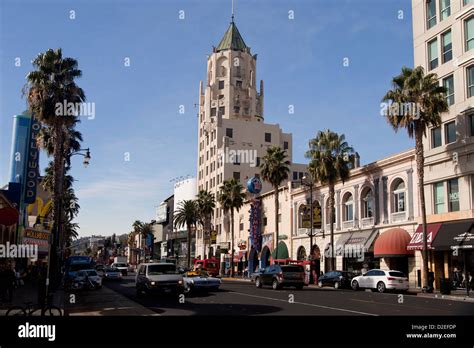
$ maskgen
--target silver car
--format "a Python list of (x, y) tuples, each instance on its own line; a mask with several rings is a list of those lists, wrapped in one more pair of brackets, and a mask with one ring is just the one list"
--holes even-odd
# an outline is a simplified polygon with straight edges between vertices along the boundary
[(221, 280), (217, 278), (211, 277), (206, 271), (200, 270), (198, 271), (190, 271), (185, 274), (184, 279), (185, 292), (188, 293), (192, 291), (217, 291), (221, 284)]
[(143, 292), (147, 293), (162, 292), (180, 294), (184, 292), (184, 283), (183, 276), (178, 271), (176, 267), (173, 263), (147, 263), (138, 265), (138, 271), (136, 277), (136, 288), (137, 296), (141, 296)]

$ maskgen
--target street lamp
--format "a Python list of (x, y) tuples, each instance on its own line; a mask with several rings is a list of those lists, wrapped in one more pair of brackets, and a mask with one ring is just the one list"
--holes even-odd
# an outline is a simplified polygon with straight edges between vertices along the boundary
[(314, 283), (313, 274), (313, 238), (315, 234), (313, 230), (314, 220), (313, 197), (313, 192), (314, 180), (311, 179), (313, 178), (308, 178), (305, 174), (300, 180), (302, 185), (306, 187), (309, 187), (310, 191), (310, 229), (308, 233), (307, 231), (307, 234), (310, 239), (310, 246), (309, 259), (311, 263), (310, 264), (310, 283)]
[[(91, 149), (88, 148), (84, 149), (80, 149), (76, 152), (73, 152), (71, 155), (71, 157), (75, 155), (80, 155), (84, 157), (83, 162), (84, 167), (87, 168), (89, 164), (91, 159), (90, 150)], [(85, 151), (85, 155), (84, 153), (81, 153), (81, 151)]]

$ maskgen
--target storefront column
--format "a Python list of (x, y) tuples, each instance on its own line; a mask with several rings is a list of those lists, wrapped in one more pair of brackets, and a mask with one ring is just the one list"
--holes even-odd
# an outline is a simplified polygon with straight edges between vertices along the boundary
[(444, 272), (443, 276), (446, 278), (450, 278), (449, 263), (449, 253), (450, 252), (446, 251), (444, 253)]

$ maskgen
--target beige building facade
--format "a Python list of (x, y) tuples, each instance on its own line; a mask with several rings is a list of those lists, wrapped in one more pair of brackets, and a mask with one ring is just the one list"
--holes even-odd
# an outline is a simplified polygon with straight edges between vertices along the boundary
[[(474, 60), (474, 0), (412, 0), (414, 48), (414, 66), (424, 66), (426, 73), (436, 73), (441, 84), (447, 88), (446, 100), (449, 106), (449, 111), (442, 115), (442, 123), (440, 127), (430, 129), (424, 139), (425, 163), (425, 189), (428, 230), (433, 236), (433, 248), (430, 254), (430, 268), (435, 274), (437, 287), (440, 277), (455, 278), (462, 274), (464, 278), (466, 271), (474, 271), (474, 257), (467, 245), (472, 245), (474, 216)], [(452, 239), (465, 238), (458, 243)]]

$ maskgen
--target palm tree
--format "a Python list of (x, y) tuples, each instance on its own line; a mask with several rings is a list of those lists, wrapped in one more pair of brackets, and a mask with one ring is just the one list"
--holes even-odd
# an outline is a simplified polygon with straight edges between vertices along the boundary
[(245, 197), (244, 189), (240, 182), (234, 178), (227, 180), (225, 180), (220, 188), (220, 193), (218, 197), (218, 201), (226, 214), (230, 211), (231, 217), (231, 247), (230, 270), (230, 276), (232, 277), (234, 273), (234, 208), (238, 212), (242, 206), (244, 201)]
[(197, 203), (193, 200), (184, 200), (178, 203), (178, 207), (174, 213), (173, 222), (175, 227), (179, 228), (186, 225), (187, 231), (187, 264), (188, 268), (191, 268), (191, 244), (192, 228), (195, 227), (198, 220)]
[(392, 88), (385, 95), (382, 100), (398, 108), (403, 105), (403, 113), (393, 113), (390, 107), (386, 109), (385, 116), (388, 122), (393, 128), (395, 132), (405, 128), (410, 138), (415, 138), (415, 147), (417, 170), (419, 193), (419, 199), (421, 210), (423, 234), (423, 268), (424, 288), (428, 289), (428, 257), (426, 212), (424, 186), (424, 161), (423, 138), (426, 134), (428, 128), (441, 126), (441, 114), (448, 111), (448, 106), (445, 98), (446, 88), (439, 85), (438, 76), (432, 73), (425, 75), (423, 67), (420, 66), (413, 69), (406, 67), (402, 68), (401, 74), (392, 79)]
[(335, 270), (334, 239), (334, 223), (335, 203), (334, 199), (335, 193), (335, 184), (340, 180), (343, 182), (349, 178), (350, 169), (354, 156), (354, 151), (345, 140), (344, 134), (340, 135), (328, 129), (327, 130), (318, 132), (315, 138), (310, 140), (309, 145), (309, 149), (305, 155), (310, 161), (308, 169), (314, 180), (324, 185), (328, 185), (329, 191), (329, 210), (330, 232), (331, 258), (331, 270)]
[(198, 219), (203, 229), (204, 235), (203, 241), (204, 243), (204, 253), (203, 258), (205, 257), (206, 251), (206, 237), (210, 232), (210, 227), (212, 215), (216, 205), (215, 203), (215, 199), (213, 194), (205, 190), (201, 190), (198, 194), (196, 199), (197, 209), (199, 219)]
[(52, 283), (54, 288), (57, 284), (57, 273), (59, 269), (56, 256), (59, 239), (61, 216), (61, 209), (62, 181), (64, 173), (64, 142), (66, 138), (65, 129), (74, 124), (77, 119), (76, 115), (56, 115), (57, 106), (66, 103), (81, 103), (85, 101), (85, 95), (82, 89), (76, 85), (75, 79), (81, 77), (82, 73), (78, 68), (76, 59), (63, 57), (61, 49), (54, 50), (50, 49), (45, 52), (39, 54), (32, 62), (35, 69), (27, 75), (27, 81), (22, 91), (27, 98), (28, 110), (43, 126), (50, 127), (54, 145), (53, 155), (54, 159), (53, 191), (52, 196), (53, 206), (52, 213), (54, 241), (51, 252), (51, 260), (53, 272)]
[(140, 232), (141, 236), (145, 241), (144, 245), (145, 244), (146, 246), (146, 239), (148, 236), (153, 234), (153, 228), (151, 223), (143, 223), (140, 229)]
[(277, 146), (272, 146), (267, 149), (266, 155), (262, 158), (260, 169), (263, 180), (271, 184), (274, 189), (275, 219), (275, 253), (275, 258), (278, 259), (279, 226), (278, 220), (279, 212), (279, 187), (288, 177), (290, 170), (290, 162), (286, 159), (287, 157), (286, 151)]

